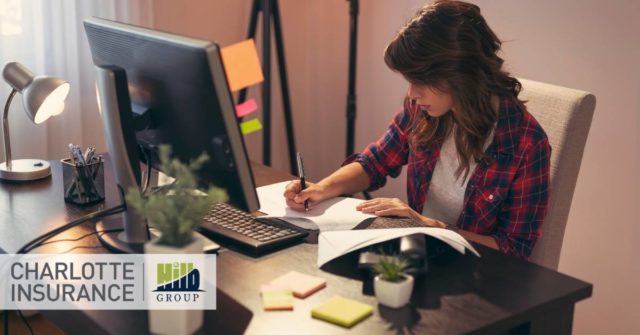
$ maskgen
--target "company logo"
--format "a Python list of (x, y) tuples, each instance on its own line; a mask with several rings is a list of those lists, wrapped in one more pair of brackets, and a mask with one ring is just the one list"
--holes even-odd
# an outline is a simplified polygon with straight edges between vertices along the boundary
[(200, 273), (198, 269), (194, 267), (193, 263), (179, 262), (174, 262), (172, 263), (157, 263), (156, 282), (157, 288), (154, 292), (201, 292), (204, 290), (200, 290)]

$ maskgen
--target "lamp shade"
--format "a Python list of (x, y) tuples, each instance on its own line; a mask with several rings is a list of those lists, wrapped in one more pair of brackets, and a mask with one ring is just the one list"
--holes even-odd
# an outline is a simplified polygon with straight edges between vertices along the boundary
[(22, 94), (24, 107), (25, 111), (31, 120), (37, 124), (42, 123), (50, 117), (61, 113), (64, 108), (64, 102), (70, 90), (70, 85), (65, 81), (58, 78), (46, 76), (35, 76), (24, 66), (17, 62), (7, 63), (3, 71), (3, 77), (14, 89)]

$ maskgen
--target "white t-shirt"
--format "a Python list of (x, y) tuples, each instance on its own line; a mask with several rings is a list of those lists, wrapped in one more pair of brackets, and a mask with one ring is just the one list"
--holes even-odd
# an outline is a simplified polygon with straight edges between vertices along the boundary
[[(456, 150), (456, 146), (453, 134), (455, 130), (454, 128), (445, 140), (442, 145), (439, 158), (436, 164), (427, 193), (422, 213), (423, 216), (438, 220), (450, 225), (456, 225), (463, 208), (465, 191), (469, 180), (473, 173), (477, 164), (473, 158), (470, 164), (469, 174), (466, 179), (462, 180), (463, 174), (457, 180), (455, 173), (460, 164)], [(485, 151), (493, 140), (494, 132), (492, 132), (485, 142), (484, 149)]]

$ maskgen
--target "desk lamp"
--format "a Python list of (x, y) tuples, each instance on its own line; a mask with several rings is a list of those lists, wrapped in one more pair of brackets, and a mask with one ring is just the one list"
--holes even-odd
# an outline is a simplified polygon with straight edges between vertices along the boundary
[(40, 124), (52, 116), (60, 114), (64, 108), (64, 102), (69, 92), (70, 86), (68, 82), (58, 78), (46, 76), (36, 76), (24, 66), (16, 62), (12, 62), (5, 65), (3, 72), (3, 79), (13, 88), (8, 98), (4, 108), (3, 121), (4, 149), (6, 162), (0, 164), (0, 180), (26, 181), (44, 178), (51, 174), (50, 165), (48, 161), (36, 159), (26, 159), (12, 160), (10, 144), (8, 113), (11, 102), (16, 93), (22, 93), (24, 108), (29, 118), (36, 124)]

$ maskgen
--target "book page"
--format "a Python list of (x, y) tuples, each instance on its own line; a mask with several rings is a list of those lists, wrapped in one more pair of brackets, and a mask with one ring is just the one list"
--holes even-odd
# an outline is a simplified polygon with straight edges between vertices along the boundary
[(436, 238), (446, 243), (463, 255), (467, 249), (480, 258), (480, 254), (475, 249), (464, 237), (453, 231), (441, 228), (429, 227), (420, 227), (418, 228), (401, 228), (379, 229), (340, 231), (331, 231), (323, 232), (319, 235), (318, 244), (319, 244), (317, 266), (320, 267), (332, 260), (353, 251), (361, 249), (368, 246), (409, 235), (420, 233)]
[(375, 216), (370, 214), (366, 214), (356, 210), (356, 206), (365, 201), (353, 198), (339, 197), (322, 202), (312, 209), (307, 212), (300, 212), (289, 208), (283, 195), (286, 187), (289, 181), (273, 184), (257, 188), (258, 197), (261, 205), (260, 211), (270, 216), (277, 217), (306, 229), (313, 229), (314, 225), (321, 231), (347, 230), (351, 230), (364, 220)]

